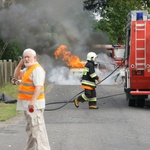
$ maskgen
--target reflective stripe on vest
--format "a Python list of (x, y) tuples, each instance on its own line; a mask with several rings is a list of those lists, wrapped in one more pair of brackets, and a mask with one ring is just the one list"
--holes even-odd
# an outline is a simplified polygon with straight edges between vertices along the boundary
[(82, 82), (81, 83), (85, 85), (87, 85), (95, 87), (96, 86), (95, 82), (93, 82), (86, 80), (82, 80)]
[[(21, 100), (31, 100), (35, 90), (35, 87), (32, 81), (32, 80), (29, 79), (30, 76), (33, 70), (38, 66), (42, 68), (39, 63), (37, 63), (35, 64), (27, 70), (25, 74), (23, 75), (22, 80), (22, 81), (19, 86), (18, 98)], [(44, 86), (43, 86), (41, 91), (37, 99), (37, 100), (45, 98), (44, 91)]]

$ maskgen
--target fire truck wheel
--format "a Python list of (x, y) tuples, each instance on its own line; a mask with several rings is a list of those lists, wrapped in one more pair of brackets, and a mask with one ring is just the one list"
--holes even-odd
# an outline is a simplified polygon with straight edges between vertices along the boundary
[(142, 107), (140, 108), (144, 107), (145, 103), (145, 99), (137, 99), (137, 107)]
[(128, 102), (128, 106), (135, 106), (136, 100), (134, 99), (129, 99)]

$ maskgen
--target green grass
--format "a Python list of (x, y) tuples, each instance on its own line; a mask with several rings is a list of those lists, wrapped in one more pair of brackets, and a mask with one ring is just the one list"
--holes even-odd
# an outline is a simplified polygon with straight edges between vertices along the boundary
[[(0, 121), (5, 121), (15, 116), (20, 112), (16, 111), (16, 103), (10, 104), (5, 104), (4, 102), (0, 102)], [(18, 87), (19, 86), (12, 85), (9, 83), (6, 84), (2, 86), (0, 86), (0, 91), (1, 95), (3, 93), (13, 98), (17, 99)]]
[(18, 113), (16, 110), (16, 105), (14, 104), (6, 104), (2, 102), (0, 102), (0, 121), (5, 121), (17, 115)]
[[(5, 121), (17, 115), (18, 113), (19, 115), (19, 111), (16, 111), (16, 103), (9, 104), (5, 104), (5, 103), (0, 101), (0, 121)], [(18, 90), (18, 86), (10, 84), (11, 83), (8, 83), (2, 86), (0, 86), (0, 94), (4, 93), (5, 94), (13, 98), (17, 99)], [(47, 86), (48, 85), (45, 85), (45, 90)]]

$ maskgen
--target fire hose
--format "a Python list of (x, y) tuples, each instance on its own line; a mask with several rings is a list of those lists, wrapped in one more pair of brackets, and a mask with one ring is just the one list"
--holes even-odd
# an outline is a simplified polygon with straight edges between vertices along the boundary
[[(60, 102), (56, 102), (46, 103), (46, 107), (48, 105), (56, 104), (65, 103), (61, 106), (56, 108), (51, 109), (45, 108), (45, 111), (52, 111), (60, 109), (64, 107), (69, 103), (72, 103), (77, 96), (84, 92), (84, 90), (78, 93), (69, 100), (68, 101)], [(107, 76), (102, 80), (100, 80), (102, 81), (96, 84), (97, 85), (101, 83), (107, 79), (109, 77), (117, 70), (118, 70), (118, 67), (119, 69), (122, 65), (123, 63), (124, 65), (125, 60), (129, 59), (128, 58), (124, 59), (124, 61), (118, 66)], [(10, 77), (12, 78), (10, 79), (12, 84), (17, 85), (18, 85), (20, 81), (15, 79), (15, 78)], [(125, 94), (123, 93), (119, 93), (121, 94), (117, 94), (104, 97), (99, 98), (97, 99), (102, 99), (110, 97)]]
[[(77, 96), (84, 92), (84, 90), (78, 93), (69, 100), (68, 101), (60, 102), (56, 102), (46, 103), (46, 107), (48, 105), (56, 104), (65, 103), (61, 106), (56, 108), (51, 109), (45, 108), (45, 111), (52, 111), (60, 109), (66, 106), (67, 104), (72, 103)], [(123, 62), (118, 66), (107, 76), (102, 80), (100, 80), (102, 81), (96, 84), (97, 85), (101, 83), (107, 79), (109, 77), (124, 64), (125, 60), (129, 59), (127, 58), (129, 57), (125, 58)], [(123, 93), (119, 93), (121, 94), (117, 94), (104, 97), (99, 98), (97, 99), (102, 99), (110, 97), (125, 94)]]

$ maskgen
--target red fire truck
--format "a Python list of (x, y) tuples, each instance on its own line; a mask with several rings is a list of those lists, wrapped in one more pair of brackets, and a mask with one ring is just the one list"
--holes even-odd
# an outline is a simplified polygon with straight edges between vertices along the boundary
[(119, 45), (112, 45), (112, 47), (106, 49), (110, 52), (112, 58), (117, 65), (118, 66), (120, 66), (120, 64), (123, 68), (124, 65), (123, 60), (124, 62), (124, 58), (125, 46), (123, 45), (117, 44)]
[(150, 94), (150, 14), (148, 14), (148, 11), (144, 10), (140, 10), (136, 11), (131, 11), (127, 16), (126, 37), (126, 42), (125, 59), (126, 57), (125, 65), (126, 69), (125, 74), (125, 81), (124, 90), (126, 94), (126, 97), (128, 101), (128, 105), (131, 106), (144, 107), (145, 103), (145, 99), (147, 99)]
[[(110, 56), (115, 63), (116, 63), (115, 65), (122, 67), (124, 66), (124, 62), (123, 64), (125, 51), (125, 46), (121, 44), (113, 45), (104, 45), (96, 44), (98, 45), (93, 45), (94, 50), (95, 49), (98, 49), (98, 52), (102, 52), (100, 51), (104, 52), (102, 50), (106, 50), (105, 52), (107, 52), (108, 56)], [(106, 62), (104, 63), (108, 63), (110, 62)]]

